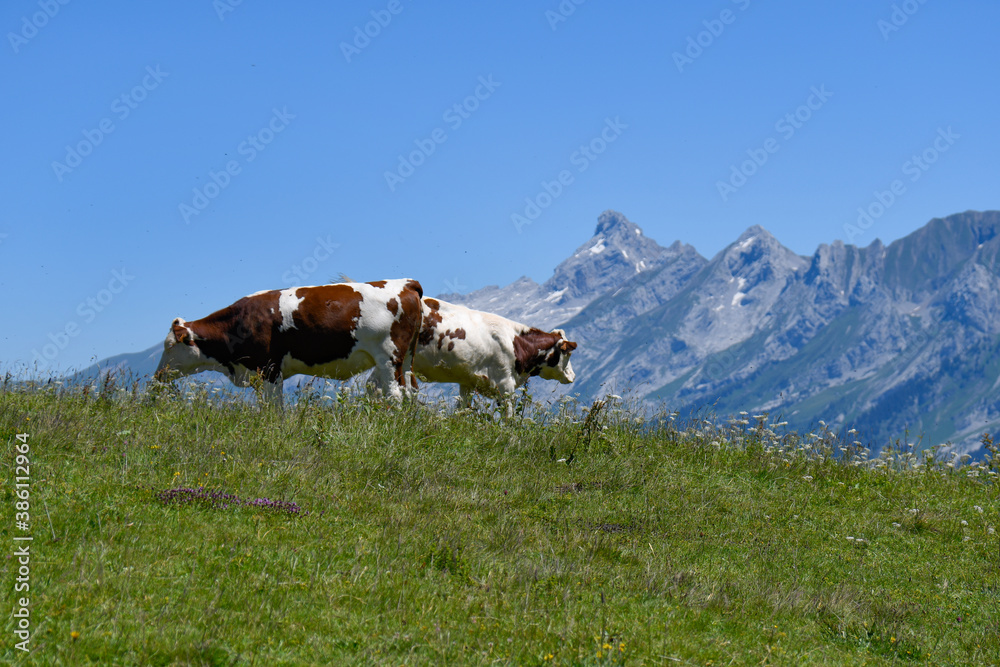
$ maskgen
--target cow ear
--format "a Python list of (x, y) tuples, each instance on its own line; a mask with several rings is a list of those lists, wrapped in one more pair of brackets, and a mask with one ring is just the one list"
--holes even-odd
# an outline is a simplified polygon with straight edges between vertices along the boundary
[(195, 344), (188, 328), (183, 325), (181, 318), (174, 319), (172, 326), (172, 332), (177, 343), (182, 343), (191, 346)]
[(575, 342), (563, 340), (559, 344), (559, 348), (561, 352), (567, 353), (571, 352), (576, 349), (578, 344)]

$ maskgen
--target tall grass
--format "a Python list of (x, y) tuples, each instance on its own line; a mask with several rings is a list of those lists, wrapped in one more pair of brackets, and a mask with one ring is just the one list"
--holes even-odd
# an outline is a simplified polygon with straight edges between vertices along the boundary
[[(11, 664), (82, 665), (536, 664), (585, 665), (740, 664), (1000, 664), (1000, 565), (996, 459), (967, 463), (909, 451), (871, 452), (822, 428), (811, 434), (786, 433), (766, 415), (739, 415), (727, 423), (705, 420), (679, 424), (675, 414), (642, 421), (620, 402), (537, 410), (524, 395), (511, 420), (483, 407), (452, 413), (439, 406), (395, 405), (351, 393), (309, 394), (281, 413), (210, 391), (147, 391), (110, 384), (91, 391), (7, 384), (0, 394), (0, 428), (11, 463), (15, 433), (30, 433), (32, 493), (31, 653), (16, 652), (9, 617), (2, 656)], [(13, 463), (4, 478), (4, 535), (13, 534)], [(14, 564), (5, 558), (4, 585), (13, 598)]]

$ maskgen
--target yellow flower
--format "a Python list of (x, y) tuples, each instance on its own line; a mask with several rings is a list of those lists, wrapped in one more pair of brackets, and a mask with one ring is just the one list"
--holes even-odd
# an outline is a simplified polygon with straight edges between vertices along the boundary
[(72, 631), (71, 634), (71, 638), (74, 640), (78, 639), (80, 635), (81, 634), (77, 631)]

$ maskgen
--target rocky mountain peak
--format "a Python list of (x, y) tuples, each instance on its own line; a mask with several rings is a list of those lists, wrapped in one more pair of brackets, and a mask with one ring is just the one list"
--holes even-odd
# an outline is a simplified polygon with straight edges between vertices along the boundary
[(557, 266), (552, 277), (542, 286), (553, 291), (565, 290), (562, 299), (570, 299), (587, 295), (589, 299), (602, 292), (618, 286), (635, 275), (656, 267), (667, 251), (654, 240), (643, 235), (640, 228), (622, 214), (609, 209), (599, 216), (594, 236), (580, 247), (567, 259)]
[(733, 243), (719, 253), (714, 262), (732, 276), (742, 276), (747, 279), (752, 275), (768, 278), (775, 276), (783, 277), (797, 272), (807, 266), (808, 261), (784, 246), (762, 226), (754, 225), (749, 228)]
[(642, 234), (641, 229), (619, 212), (608, 209), (599, 216), (594, 235), (554, 269), (552, 276), (540, 286), (526, 277), (503, 288), (492, 286), (464, 295), (446, 295), (446, 299), (475, 308), (497, 313), (534, 326), (544, 327), (566, 322), (595, 299), (608, 292), (619, 288), (634, 276), (660, 266), (667, 259), (694, 249), (678, 244), (667, 249)]
[(792, 252), (786, 248), (765, 228), (758, 224), (750, 227), (746, 230), (728, 247), (729, 249), (736, 248), (743, 250), (752, 247), (766, 248), (778, 251), (783, 254)]
[(601, 213), (598, 219), (598, 223), (595, 229), (594, 236), (598, 236), (604, 234), (611, 234), (625, 232), (629, 232), (637, 235), (641, 235), (641, 229), (636, 225), (628, 220), (625, 215), (619, 212), (610, 209)]

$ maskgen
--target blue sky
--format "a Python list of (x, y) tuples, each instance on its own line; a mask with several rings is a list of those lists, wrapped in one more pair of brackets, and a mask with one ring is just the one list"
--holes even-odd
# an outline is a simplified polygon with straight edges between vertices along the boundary
[[(174, 316), (196, 319), (256, 290), (324, 282), (343, 273), (357, 280), (416, 277), (430, 294), (508, 283), (525, 274), (540, 281), (591, 234), (602, 210), (617, 208), (664, 246), (680, 238), (709, 258), (757, 223), (801, 255), (835, 239), (890, 242), (938, 217), (970, 209), (1000, 209), (996, 26), (1000, 24), (1000, 4), (986, 0), (946, 3), (941, 0), (811, 2), (744, 0), (679, 3), (552, 0), (535, 3), (390, 1), (273, 3), (227, 0), (185, 2), (9, 0), (0, 9), (3, 104), (0, 235), (0, 307), (7, 315), (0, 340), (0, 358), (7, 368), (38, 362), (43, 369), (70, 369), (113, 354), (141, 350), (163, 339)], [(857, 228), (858, 207), (880, 214)]]

